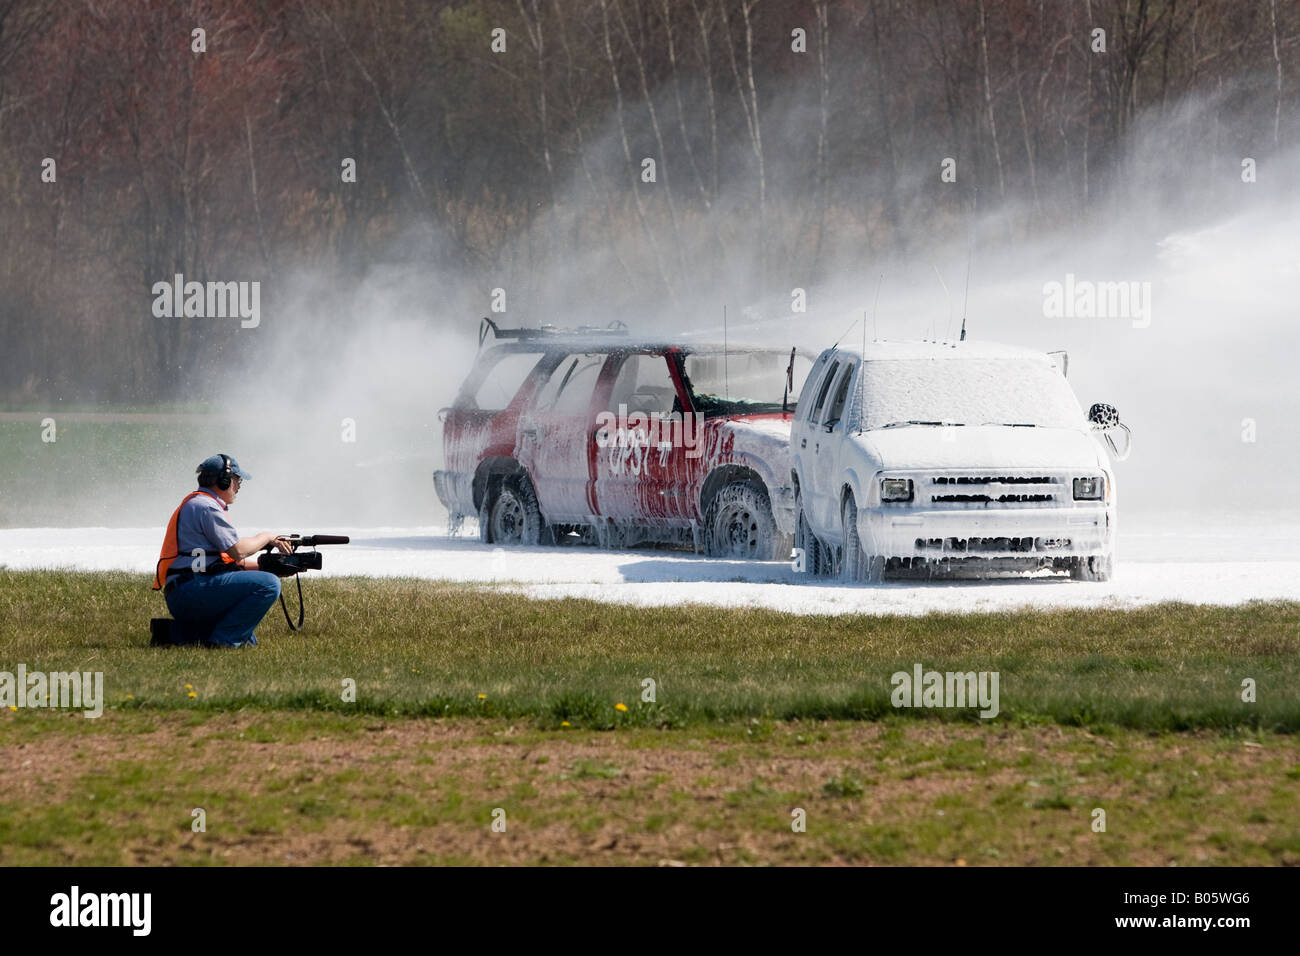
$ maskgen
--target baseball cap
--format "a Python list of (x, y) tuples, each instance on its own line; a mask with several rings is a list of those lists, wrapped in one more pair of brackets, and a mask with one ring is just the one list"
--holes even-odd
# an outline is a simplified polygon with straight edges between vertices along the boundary
[[(205, 459), (196, 469), (197, 473), (210, 473), (221, 474), (225, 467), (222, 455), (218, 454)], [(243, 480), (251, 480), (251, 475), (241, 469), (237, 461), (232, 456), (224, 456), (229, 463), (231, 474), (239, 477)]]

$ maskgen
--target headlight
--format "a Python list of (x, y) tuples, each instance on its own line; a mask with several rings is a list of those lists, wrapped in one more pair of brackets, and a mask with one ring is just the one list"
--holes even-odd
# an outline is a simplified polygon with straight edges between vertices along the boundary
[(1104, 477), (1088, 477), (1086, 478), (1074, 478), (1073, 483), (1073, 496), (1075, 500), (1099, 500), (1104, 497), (1105, 487)]
[(886, 502), (900, 502), (911, 501), (913, 497), (913, 484), (911, 479), (897, 478), (886, 478), (881, 480), (881, 501)]

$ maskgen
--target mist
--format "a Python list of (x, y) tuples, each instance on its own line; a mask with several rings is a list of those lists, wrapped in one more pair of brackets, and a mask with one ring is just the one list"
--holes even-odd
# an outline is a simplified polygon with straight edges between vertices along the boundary
[[(545, 166), (535, 148), (538, 131), (496, 114), (478, 133), (489, 149), (510, 134), (533, 145), (528, 182), (497, 182), (497, 191), (532, 198), (497, 215), (493, 242), (466, 239), (489, 231), (488, 214), (470, 203), (477, 180), (432, 203), (433, 179), (393, 175), (378, 188), (365, 161), (361, 187), (400, 197), (378, 227), (358, 232), (351, 257), (326, 256), (316, 238), (264, 240), (258, 257), (231, 254), (232, 276), (262, 275), (262, 320), (254, 330), (212, 320), (166, 319), (202, 336), (201, 362), (182, 365), (177, 418), (162, 411), (156, 444), (112, 466), (131, 479), (114, 485), (111, 508), (90, 496), (45, 502), (34, 478), (32, 523), (158, 525), (191, 482), (198, 461), (220, 450), (254, 474), (235, 506), (240, 530), (327, 531), (336, 527), (432, 527), (446, 520), (430, 478), (442, 461), (440, 409), (450, 404), (475, 359), (480, 316), (508, 326), (627, 324), (630, 335), (712, 342), (728, 341), (819, 350), (840, 339), (957, 339), (964, 318), (968, 338), (1070, 353), (1069, 379), (1083, 405), (1112, 403), (1135, 435), (1133, 456), (1116, 467), (1124, 513), (1273, 509), (1299, 500), (1294, 289), (1300, 268), (1300, 200), (1288, 186), (1299, 158), (1296, 116), (1260, 91), (1269, 78), (1249, 72), (1153, 99), (1104, 142), (1086, 109), (1081, 122), (1059, 117), (1060, 141), (1031, 148), (1023, 101), (1024, 150), (1004, 128), (996, 173), (976, 86), (960, 87), (955, 121), (916, 123), (886, 102), (871, 70), (853, 95), (837, 101), (808, 69), (757, 64), (764, 148), (756, 150), (740, 80), (713, 105), (700, 78), (722, 67), (705, 56), (696, 72), (670, 73), (642, 93), (631, 81), (632, 37), (607, 66), (628, 73), (619, 98), (575, 113), (576, 139), (552, 131)], [(1046, 304), (1049, 283), (1134, 283), (1149, 293), (1142, 316), (1052, 316)], [(61, 439), (62, 468), (92, 476), (103, 470), (103, 449)], [(434, 132), (411, 125), (399, 145), (406, 160), (423, 161), (417, 150)], [(788, 56), (788, 28), (764, 25), (768, 56)], [(853, 71), (852, 46), (831, 30), (832, 67)], [(909, 62), (906, 46), (877, 47), (873, 55)], [(556, 95), (574, 81), (561, 71), (547, 74)], [(121, 404), (102, 390), (94, 406), (110, 412)], [(132, 316), (146, 300), (134, 289), (124, 296)], [(658, 157), (655, 178), (645, 182), (642, 157)], [(975, 78), (973, 59), (954, 68), (956, 78)], [(62, 395), (26, 407), (57, 412)], [(807, 311), (792, 311), (795, 290), (802, 290)], [(720, 157), (712, 179), (705, 166), (710, 150)], [(1243, 180), (1245, 158), (1255, 163), (1253, 182)], [(1073, 87), (1067, 67), (1060, 103)]]
[[(1135, 453), (1116, 469), (1125, 512), (1270, 510), (1300, 502), (1299, 392), (1292, 366), (1300, 347), (1294, 291), (1300, 275), (1300, 201), (1284, 187), (1284, 170), (1296, 167), (1296, 154), (1271, 161), (1257, 184), (1235, 183), (1236, 195), (1224, 210), (1223, 190), (1199, 183), (1170, 210), (1148, 201), (1139, 176), (1130, 205), (1080, 225), (1065, 224), (1033, 240), (1007, 237), (1007, 210), (989, 209), (949, 243), (916, 248), (906, 257), (839, 254), (835, 272), (814, 283), (789, 275), (790, 289), (805, 289), (808, 309), (794, 314), (789, 293), (747, 299), (732, 277), (698, 276), (683, 284), (680, 305), (653, 298), (631, 303), (609, 278), (617, 272), (609, 248), (566, 247), (567, 264), (550, 261), (541, 287), (501, 270), (508, 309), (492, 317), (504, 326), (550, 323), (571, 327), (626, 322), (632, 337), (678, 335), (685, 341), (722, 341), (725, 306), (729, 341), (821, 350), (837, 340), (858, 344), (866, 321), (868, 339), (956, 341), (964, 314), (968, 338), (1070, 353), (1069, 378), (1084, 408), (1097, 400), (1115, 405), (1135, 436)], [(238, 502), (241, 519), (269, 527), (435, 525), (446, 520), (430, 481), (443, 456), (437, 410), (450, 404), (476, 356), (478, 319), (490, 310), (490, 276), (474, 288), (460, 277), (434, 275), (412, 263), (374, 268), (351, 289), (323, 275), (295, 275), (286, 302), (267, 323), (277, 331), (273, 345), (240, 377), (257, 384), (230, 420), (224, 447), (258, 476)], [(1045, 316), (1045, 283), (1064, 282), (1068, 274), (1084, 281), (1149, 283), (1150, 317), (1050, 317)], [(732, 249), (736, 261), (752, 262), (758, 252)], [(1167, 155), (1144, 140), (1144, 155)]]
[[(1294, 294), (1300, 271), (1300, 201), (1284, 184), (1297, 154), (1273, 157), (1250, 184), (1229, 168), (1218, 181), (1196, 179), (1175, 201), (1155, 199), (1147, 188), (1172, 153), (1158, 144), (1163, 128), (1140, 126), (1133, 151), (1150, 161), (1112, 210), (1023, 239), (1010, 234), (1007, 223), (1024, 216), (1020, 200), (984, 210), (947, 243), (915, 246), (905, 255), (871, 255), (838, 245), (835, 270), (815, 281), (787, 275), (788, 288), (806, 291), (807, 312), (792, 313), (790, 292), (747, 297), (737, 276), (697, 275), (679, 285), (679, 303), (654, 296), (632, 302), (616, 280), (615, 252), (604, 246), (567, 246), (540, 271), (500, 270), (508, 308), (492, 317), (504, 326), (552, 323), (572, 327), (626, 321), (632, 337), (674, 335), (686, 341), (722, 341), (725, 306), (729, 341), (820, 349), (840, 339), (854, 345), (868, 339), (956, 341), (964, 315), (968, 338), (1070, 353), (1069, 378), (1084, 408), (1099, 400), (1116, 406), (1135, 435), (1135, 451), (1115, 469), (1126, 516), (1160, 512), (1270, 510), (1300, 502), (1299, 394), (1291, 366), (1300, 349)], [(266, 475), (247, 489), (239, 511), (258, 524), (432, 525), (446, 520), (429, 479), (442, 457), (438, 409), (450, 404), (475, 355), (478, 318), (488, 313), (493, 282), (486, 274), (477, 286), (406, 263), (374, 269), (351, 290), (321, 275), (297, 276), (287, 305), (273, 316), (282, 333), (251, 375), (264, 384), (255, 406), (232, 420), (228, 448)], [(1146, 316), (1048, 317), (1044, 287), (1069, 277), (1088, 282), (1134, 282), (1150, 288)], [(737, 263), (759, 259), (753, 236), (749, 248), (729, 250)], [(579, 209), (582, 195), (576, 188), (559, 207)], [(355, 421), (355, 442), (343, 440), (344, 419)]]

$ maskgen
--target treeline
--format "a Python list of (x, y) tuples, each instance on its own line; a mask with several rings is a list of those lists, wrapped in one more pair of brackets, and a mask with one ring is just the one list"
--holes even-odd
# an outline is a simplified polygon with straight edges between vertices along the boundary
[[(1008, 236), (1085, 222), (1123, 202), (1140, 179), (1157, 202), (1182, 203), (1189, 183), (1239, 181), (1241, 157), (1265, 161), (1294, 145), (1300, 50), (1300, 6), (1284, 0), (192, 0), (0, 0), (0, 397), (12, 401), (96, 398), (141, 401), (184, 398), (200, 370), (237, 368), (256, 338), (233, 323), (159, 320), (151, 313), (153, 283), (185, 279), (263, 282), (262, 309), (271, 314), (290, 273), (320, 274), (345, 285), (379, 264), (405, 263), (440, 276), (447, 302), (505, 287), (544, 303), (561, 273), (589, 270), (612, 305), (682, 301), (710, 280), (758, 294), (815, 281), (850, 263), (959, 236), (976, 210), (1001, 209)], [(1155, 156), (1131, 132), (1141, 123), (1154, 132)]]

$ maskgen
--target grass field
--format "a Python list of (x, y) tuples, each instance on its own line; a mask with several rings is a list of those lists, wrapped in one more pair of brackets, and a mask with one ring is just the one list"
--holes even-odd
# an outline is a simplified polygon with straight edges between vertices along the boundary
[[(147, 648), (147, 620), (162, 608), (140, 575), (0, 571), (0, 671), (103, 671), (107, 708), (99, 720), (39, 708), (0, 713), (0, 863), (433, 862), (1300, 863), (1300, 606), (1281, 602), (1225, 608), (1167, 604), (1133, 611), (820, 618), (694, 606), (641, 610), (579, 601), (535, 601), (465, 585), (338, 578), (307, 581), (308, 630), (290, 635), (276, 609), (260, 629), (261, 648), (227, 651)], [(928, 670), (998, 671), (1001, 714), (983, 721), (970, 709), (895, 709), (889, 675), (918, 663)], [(807, 833), (791, 832), (792, 809), (807, 811)], [(191, 831), (193, 808), (205, 809), (207, 833)], [(1240, 700), (1245, 677), (1257, 682), (1257, 702)], [(1096, 807), (1107, 811), (1106, 833), (1090, 828)], [(505, 811), (506, 833), (490, 829), (497, 808)], [(342, 699), (345, 678), (356, 683), (356, 702)], [(655, 701), (641, 699), (646, 678), (655, 680)]]
[[(394, 716), (503, 716), (547, 727), (686, 726), (717, 720), (874, 719), (892, 712), (890, 675), (919, 663), (927, 670), (1000, 672), (1000, 721), (1165, 730), (1246, 728), (1291, 733), (1300, 728), (1300, 605), (1278, 602), (1232, 607), (1165, 605), (1126, 611), (1074, 610), (914, 617), (810, 616), (689, 605), (673, 608), (636, 608), (574, 600), (538, 601), (461, 584), (360, 578), (321, 578), (307, 581), (308, 627), (302, 634), (290, 634), (277, 607), (261, 626), (262, 647), (242, 652), (147, 648), (147, 620), (166, 611), (141, 575), (0, 571), (0, 662), (25, 663), (29, 670), (103, 670), (109, 707), (120, 709), (306, 709)], [(972, 710), (907, 710), (924, 720), (979, 721)], [(1248, 677), (1257, 683), (1257, 702), (1241, 701), (1241, 683)], [(356, 703), (341, 701), (343, 679), (356, 681)], [(646, 678), (656, 681), (654, 704), (641, 700)]]

